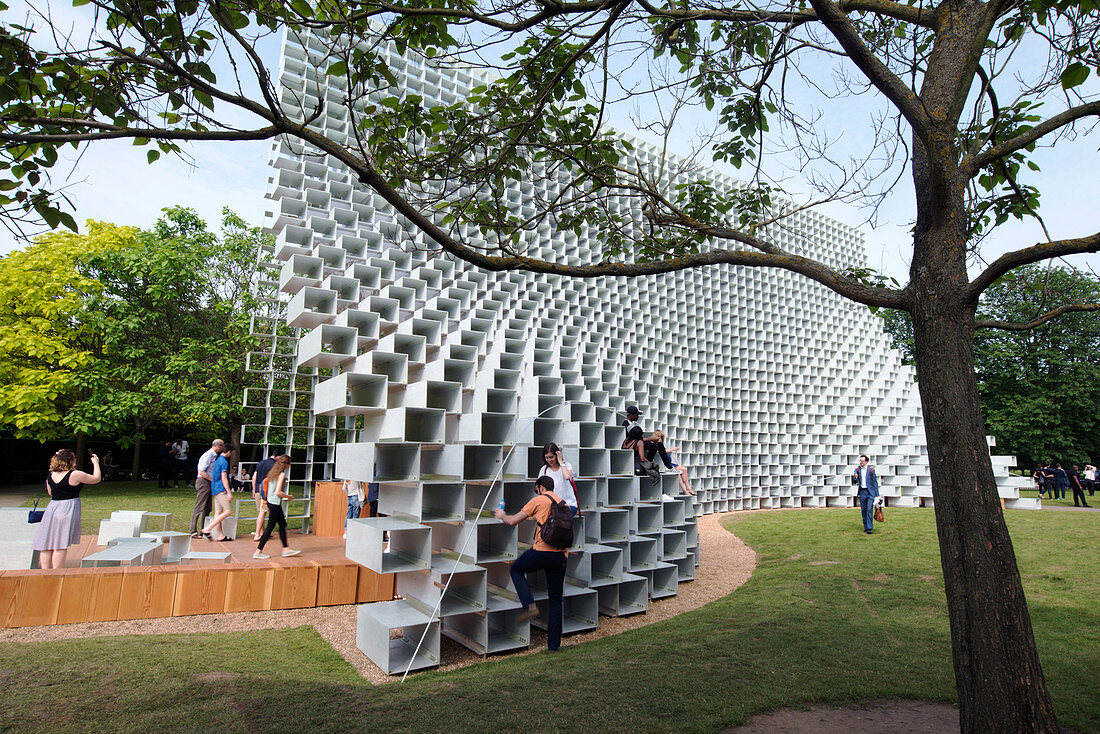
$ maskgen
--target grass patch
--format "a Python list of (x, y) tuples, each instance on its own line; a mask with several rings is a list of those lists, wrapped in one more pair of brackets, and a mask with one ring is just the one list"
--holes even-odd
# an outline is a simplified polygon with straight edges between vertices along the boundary
[[(758, 552), (758, 567), (749, 582), (727, 597), (666, 622), (548, 654), (506, 658), (452, 672), (419, 674), (403, 685), (368, 686), (309, 629), (191, 637), (119, 638), (0, 646), (0, 676), (9, 702), (0, 713), (0, 730), (37, 731), (195, 731), (216, 725), (226, 731), (423, 731), (428, 730), (713, 731), (743, 722), (754, 713), (790, 705), (899, 697), (952, 701), (955, 695), (934, 520), (930, 510), (896, 511), (874, 536), (863, 535), (855, 511), (805, 510), (732, 516), (726, 523)], [(1081, 731), (1100, 731), (1100, 703), (1091, 688), (1100, 672), (1100, 561), (1094, 553), (1100, 534), (1100, 519), (1086, 513), (1008, 512), (1047, 679), (1062, 723)]]
[[(81, 492), (81, 532), (86, 535), (98, 533), (100, 520), (109, 519), (112, 512), (120, 510), (142, 510), (152, 512), (172, 512), (172, 530), (186, 531), (194, 508), (196, 493), (193, 484), (174, 488), (157, 488), (157, 480), (138, 480), (134, 481), (113, 481), (85, 487)], [(235, 492), (232, 499), (248, 499), (250, 503), (241, 507), (246, 516), (255, 517), (255, 506), (250, 492)], [(288, 528), (296, 530), (301, 528), (303, 520), (288, 520)], [(302, 503), (292, 503), (291, 508), (294, 513), (300, 512)], [(244, 529), (251, 533), (253, 521), (247, 521)], [(44, 510), (47, 497), (44, 493), (39, 508)], [(41, 485), (35, 485), (25, 490), (36, 492)], [(28, 507), (33, 505), (33, 498), (22, 504)]]

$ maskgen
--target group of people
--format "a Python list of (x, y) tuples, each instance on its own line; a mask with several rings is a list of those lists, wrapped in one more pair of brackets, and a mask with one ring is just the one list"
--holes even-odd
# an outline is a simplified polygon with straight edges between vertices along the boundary
[(179, 487), (181, 476), (186, 482), (191, 470), (189, 455), (189, 442), (181, 437), (174, 440), (166, 439), (160, 446), (158, 452), (158, 488), (168, 488), (171, 480), (174, 487)]
[[(547, 614), (547, 649), (552, 652), (560, 648), (562, 631), (563, 592), (567, 563), (568, 549), (550, 546), (536, 530), (534, 544), (511, 565), (510, 575), (522, 607), (517, 621), (524, 622), (539, 615), (527, 578), (528, 573), (542, 569), (546, 575), (548, 597)], [(532, 518), (540, 529), (548, 520), (554, 505), (564, 501), (575, 518), (579, 510), (572, 464), (564, 459), (561, 447), (555, 443), (547, 443), (543, 449), (543, 462), (533, 489), (535, 494), (517, 513), (509, 514), (503, 509), (495, 509), (494, 516), (511, 526)], [(636, 451), (635, 462), (636, 474), (654, 476), (659, 482), (660, 475), (653, 463), (653, 458), (659, 455), (666, 467), (678, 471), (680, 486), (686, 494), (694, 494), (688, 481), (687, 469), (672, 462), (668, 452), (678, 450), (664, 446), (665, 435), (658, 430), (647, 439), (639, 424), (640, 411), (635, 405), (626, 409), (627, 419), (622, 423), (627, 435), (622, 446)]]
[(646, 438), (639, 422), (641, 413), (635, 405), (626, 408), (626, 418), (622, 424), (626, 434), (621, 448), (634, 450), (635, 474), (649, 476), (655, 486), (660, 480), (660, 473), (654, 460), (659, 456), (666, 467), (677, 472), (679, 485), (684, 494), (695, 495), (690, 486), (687, 467), (676, 463), (671, 459), (669, 452), (678, 451), (679, 447), (666, 447), (664, 442), (666, 437), (665, 432), (658, 430), (654, 431), (650, 437)]
[(1047, 497), (1051, 499), (1066, 499), (1066, 489), (1071, 489), (1075, 507), (1090, 507), (1085, 498), (1085, 490), (1090, 496), (1094, 495), (1098, 479), (1096, 467), (1090, 464), (1085, 466), (1083, 476), (1076, 463), (1068, 470), (1063, 468), (1060, 463), (1049, 461), (1043, 466), (1037, 467), (1032, 475), (1040, 499)]
[[(231, 477), (228, 462), (235, 448), (220, 439), (214, 439), (210, 449), (199, 458), (195, 484), (196, 500), (190, 524), (191, 537), (195, 539), (204, 538), (216, 542), (233, 541), (233, 537), (225, 534), (222, 523), (232, 515), (232, 496), (235, 486), (239, 492), (250, 486), (257, 509), (257, 523), (252, 538), (259, 543), (252, 557), (259, 560), (270, 558), (263, 551), (274, 530), (278, 528), (280, 539), (283, 546), (282, 557), (297, 556), (301, 551), (288, 547), (287, 524), (283, 503), (293, 499), (288, 486), (290, 457), (277, 449), (272, 449), (269, 456), (260, 462), (250, 480), (245, 482), (246, 475)], [(211, 515), (211, 522), (204, 528), (206, 515)], [(266, 517), (266, 529), (261, 531)]]

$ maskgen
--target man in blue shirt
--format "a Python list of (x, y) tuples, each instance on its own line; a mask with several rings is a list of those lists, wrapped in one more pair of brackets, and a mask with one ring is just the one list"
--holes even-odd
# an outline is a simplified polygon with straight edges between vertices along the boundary
[(232, 493), (229, 482), (229, 458), (235, 448), (226, 444), (215, 460), (211, 470), (211, 492), (215, 512), (207, 529), (212, 540), (221, 541), (230, 541), (234, 539), (222, 531), (221, 522), (232, 515), (231, 500)]

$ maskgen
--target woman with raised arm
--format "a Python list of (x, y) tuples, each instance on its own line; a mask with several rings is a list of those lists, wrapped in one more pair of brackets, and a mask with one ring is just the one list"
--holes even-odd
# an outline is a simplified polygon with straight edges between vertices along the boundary
[(544, 463), (539, 472), (538, 477), (547, 476), (554, 480), (554, 487), (553, 492), (569, 506), (575, 517), (578, 513), (579, 504), (572, 481), (573, 471), (571, 464), (563, 460), (561, 447), (552, 442), (545, 445), (543, 452)]
[(69, 546), (80, 542), (81, 528), (81, 504), (79, 496), (83, 485), (93, 485), (101, 482), (101, 471), (98, 455), (90, 454), (93, 470), (91, 474), (75, 469), (76, 463), (74, 451), (63, 449), (56, 452), (51, 459), (46, 485), (51, 498), (32, 543), (32, 548), (39, 552), (39, 565), (40, 569), (63, 568)]

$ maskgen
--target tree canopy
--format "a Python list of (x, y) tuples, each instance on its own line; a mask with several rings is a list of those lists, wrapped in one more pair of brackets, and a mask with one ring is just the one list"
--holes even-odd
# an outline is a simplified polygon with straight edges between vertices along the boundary
[[(1100, 374), (1100, 324), (1090, 313), (1071, 312), (1029, 330), (984, 329), (975, 334), (975, 368), (987, 432), (997, 438), (998, 452), (1016, 455), (1019, 467), (1027, 468), (1054, 458), (1068, 465), (1100, 462)], [(1027, 323), (1041, 314), (1066, 306), (1100, 301), (1100, 282), (1090, 274), (1069, 267), (1029, 265), (1005, 275), (983, 294), (978, 317), (991, 322)], [(912, 319), (904, 312), (886, 309), (878, 312), (906, 364), (913, 364)]]
[[(1097, 40), (1100, 21), (1095, 0), (917, 0), (787, 0), (742, 4), (592, 0), (401, 4), (381, 0), (262, 2), (247, 1), (75, 0), (90, 10), (87, 36), (52, 25), (49, 9), (0, 29), (0, 187), (11, 222), (37, 212), (50, 224), (72, 224), (58, 207), (59, 183), (52, 180), (60, 147), (129, 138), (153, 160), (188, 140), (290, 139), (341, 162), (443, 250), (489, 270), (523, 269), (583, 277), (647, 274), (720, 263), (796, 271), (855, 301), (910, 313), (964, 731), (1057, 731), (985, 442), (972, 354), (980, 295), (1016, 267), (1100, 248), (1100, 233), (1067, 232), (1045, 221), (1050, 236), (984, 262), (979, 247), (991, 229), (1021, 217), (1040, 217), (1041, 184), (1032, 153), (1038, 145), (1064, 145), (1093, 126), (1099, 113)], [(913, 245), (909, 283), (895, 287), (857, 263), (817, 257), (813, 232), (793, 232), (793, 246), (780, 238), (788, 212), (834, 199), (875, 202), (908, 177), (912, 179)], [(645, 126), (656, 137), (681, 135), (672, 119), (715, 117), (699, 152), (742, 168), (745, 187), (717, 187), (691, 156), (639, 165), (629, 141), (606, 128), (615, 108), (640, 103), (666, 114), (646, 115)], [(468, 98), (434, 106), (397, 85), (384, 55), (389, 47), (417, 58), (487, 73)], [(280, 88), (278, 75), (257, 50), (269, 36), (284, 32), (307, 47), (312, 90), (302, 95)], [(564, 253), (541, 260), (533, 249), (543, 225), (558, 233), (588, 231), (605, 243), (597, 262), (575, 262)], [(505, 192), (510, 183), (536, 177), (554, 178), (553, 195), (515, 207)], [(771, 167), (777, 160), (813, 185), (812, 193), (794, 202), (781, 196), (784, 178)], [(326, 106), (348, 118), (349, 132), (331, 130), (320, 122)], [(874, 101), (863, 125), (854, 112), (861, 97)], [(842, 133), (859, 143), (852, 153), (837, 146)], [(1048, 311), (1019, 326), (1036, 326), (1055, 314)], [(1068, 310), (1096, 310), (1096, 304), (1073, 304)], [(342, 94), (318, 94), (322, 85)]]
[(241, 424), (243, 391), (252, 376), (243, 367), (249, 344), (249, 318), (255, 297), (250, 288), (256, 253), (265, 236), (226, 210), (220, 238), (188, 208), (171, 207), (150, 231), (90, 221), (85, 235), (62, 233), (44, 235), (29, 247), (0, 260), (0, 317), (8, 323), (1, 341), (4, 386), (0, 399), (0, 422), (13, 428), (18, 436), (43, 439), (76, 434), (117, 438), (121, 446), (140, 442), (149, 426), (158, 425), (163, 430), (190, 429), (227, 435)]

